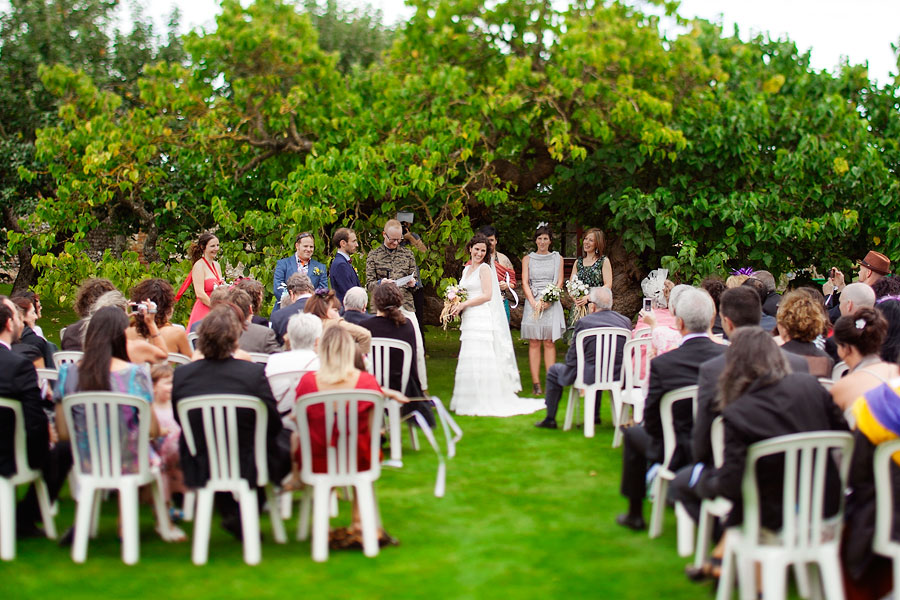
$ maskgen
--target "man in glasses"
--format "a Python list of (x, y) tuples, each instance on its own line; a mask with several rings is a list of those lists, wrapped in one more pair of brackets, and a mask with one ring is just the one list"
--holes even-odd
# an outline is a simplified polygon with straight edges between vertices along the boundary
[(277, 302), (273, 311), (277, 311), (280, 307), (280, 300), (286, 292), (286, 282), (293, 273), (301, 273), (308, 276), (315, 289), (328, 289), (328, 274), (326, 266), (312, 258), (315, 245), (315, 241), (311, 232), (302, 232), (297, 235), (295, 242), (296, 251), (294, 255), (281, 259), (277, 263), (274, 275), (273, 289)]
[(367, 288), (370, 294), (374, 292), (375, 287), (381, 283), (394, 282), (400, 287), (404, 298), (403, 307), (410, 311), (414, 311), (414, 301), (412, 292), (416, 284), (415, 275), (417, 271), (415, 258), (411, 249), (399, 246), (403, 238), (403, 231), (400, 221), (391, 218), (385, 225), (383, 233), (384, 244), (368, 253), (366, 264), (366, 278)]

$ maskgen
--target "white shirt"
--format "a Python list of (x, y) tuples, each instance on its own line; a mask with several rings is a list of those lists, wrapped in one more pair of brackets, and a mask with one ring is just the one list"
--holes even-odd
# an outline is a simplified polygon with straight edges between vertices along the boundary
[(339, 254), (345, 257), (349, 263), (351, 260), (351, 258), (349, 254), (342, 250), (338, 250), (337, 254)]
[[(283, 421), (286, 427), (292, 430), (296, 428), (292, 415), (288, 414), (293, 408), (296, 401), (295, 390), (300, 378), (306, 372), (319, 370), (319, 358), (312, 349), (299, 349), (270, 355), (265, 371), (273, 394), (276, 400), (279, 413), (283, 415)], [(284, 378), (279, 381), (273, 381), (273, 376), (278, 374), (303, 371), (295, 378)]]

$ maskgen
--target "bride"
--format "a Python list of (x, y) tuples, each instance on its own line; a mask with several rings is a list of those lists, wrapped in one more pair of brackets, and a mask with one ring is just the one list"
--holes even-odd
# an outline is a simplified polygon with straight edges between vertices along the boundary
[(459, 415), (502, 417), (534, 413), (544, 407), (543, 399), (521, 399), (516, 395), (521, 389), (519, 373), (496, 273), (484, 260), (493, 253), (488, 240), (483, 234), (477, 234), (466, 244), (472, 263), (464, 269), (459, 285), (467, 291), (467, 299), (453, 307), (452, 314), (461, 314), (461, 342), (451, 407)]

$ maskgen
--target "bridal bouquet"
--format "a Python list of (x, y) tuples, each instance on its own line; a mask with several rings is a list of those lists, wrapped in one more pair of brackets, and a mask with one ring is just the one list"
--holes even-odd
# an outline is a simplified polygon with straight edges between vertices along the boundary
[[(559, 301), (562, 293), (562, 289), (554, 284), (551, 283), (542, 290), (539, 295), (539, 301), (542, 302), (551, 303)], [(544, 312), (543, 305), (541, 303), (532, 315), (535, 320), (539, 320)]]
[(460, 318), (458, 315), (451, 315), (451, 310), (454, 306), (463, 302), (467, 299), (467, 291), (463, 288), (453, 279), (453, 283), (446, 288), (443, 295), (444, 301), (444, 305), (440, 316), (440, 320), (445, 331), (448, 327), (449, 323)]
[[(586, 284), (576, 277), (575, 279), (566, 282), (566, 288), (569, 295), (574, 301), (584, 297), (588, 296), (590, 289)], [(575, 316), (574, 320), (577, 320), (583, 317), (587, 314), (587, 304), (580, 306), (573, 306), (572, 310)]]

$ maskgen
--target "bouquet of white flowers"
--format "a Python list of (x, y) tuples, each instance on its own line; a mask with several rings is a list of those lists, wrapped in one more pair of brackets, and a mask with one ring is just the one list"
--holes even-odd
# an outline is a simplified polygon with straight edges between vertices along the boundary
[[(569, 295), (574, 301), (584, 297), (588, 296), (590, 289), (586, 284), (576, 277), (576, 278), (566, 282), (566, 288)], [(572, 310), (575, 314), (575, 319), (576, 321), (587, 314), (587, 304), (580, 306), (573, 306)]]
[(460, 287), (454, 279), (453, 283), (446, 288), (443, 295), (444, 299), (444, 305), (440, 317), (441, 322), (444, 330), (448, 328), (449, 323), (460, 318), (459, 315), (452, 315), (451, 310), (454, 306), (463, 302), (467, 299), (467, 292), (465, 288)]
[(538, 298), (541, 303), (533, 313), (533, 317), (536, 321), (540, 319), (544, 310), (543, 303), (552, 303), (560, 300), (562, 289), (554, 284), (551, 283), (540, 292)]

